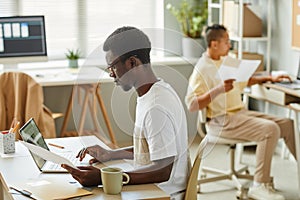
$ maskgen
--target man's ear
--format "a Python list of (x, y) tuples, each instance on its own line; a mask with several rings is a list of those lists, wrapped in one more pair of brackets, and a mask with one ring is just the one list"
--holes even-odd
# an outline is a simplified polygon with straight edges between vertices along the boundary
[(216, 49), (217, 47), (218, 41), (211, 41), (211, 47), (212, 49)]
[(134, 57), (130, 57), (132, 58), (129, 58), (130, 64), (132, 68), (136, 66), (137, 66), (137, 65), (136, 61)]

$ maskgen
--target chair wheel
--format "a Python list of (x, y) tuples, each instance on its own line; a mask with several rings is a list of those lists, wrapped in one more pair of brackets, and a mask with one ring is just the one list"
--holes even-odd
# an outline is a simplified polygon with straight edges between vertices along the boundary
[(247, 189), (246, 191), (243, 187), (242, 189), (237, 191), (236, 194), (236, 198), (240, 200), (247, 199), (248, 199), (247, 193)]
[(245, 169), (245, 174), (248, 175), (250, 175), (250, 173), (248, 169), (246, 171)]

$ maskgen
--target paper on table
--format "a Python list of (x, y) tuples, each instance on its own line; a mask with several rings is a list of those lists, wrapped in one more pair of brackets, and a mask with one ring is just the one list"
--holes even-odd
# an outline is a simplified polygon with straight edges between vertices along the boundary
[(225, 58), (218, 71), (217, 77), (223, 79), (221, 80), (235, 79), (237, 83), (238, 82), (245, 82), (249, 80), (249, 79), (253, 74), (259, 65), (261, 61), (259, 60), (239, 60), (228, 56), (228, 57)]
[(30, 152), (37, 155), (45, 160), (50, 161), (57, 164), (61, 165), (62, 164), (66, 164), (74, 168), (78, 168), (76, 166), (67, 159), (59, 155), (47, 150), (43, 148), (23, 141), (20, 141), (22, 144), (28, 148)]

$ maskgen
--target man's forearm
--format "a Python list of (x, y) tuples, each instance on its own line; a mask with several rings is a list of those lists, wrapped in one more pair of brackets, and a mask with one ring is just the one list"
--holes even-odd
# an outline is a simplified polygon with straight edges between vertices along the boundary
[(219, 94), (223, 92), (220, 89), (220, 87), (217, 87), (213, 88), (204, 94), (200, 96), (195, 97), (189, 109), (191, 111), (197, 111), (207, 107), (209, 103), (219, 95)]
[(260, 84), (270, 81), (272, 81), (272, 77), (270, 76), (261, 76), (263, 77), (258, 76), (254, 76), (250, 78), (248, 82), (247, 86), (251, 86), (256, 84)]
[(151, 165), (143, 166), (140, 167), (132, 171), (127, 171), (126, 173), (130, 176), (130, 180), (129, 184), (140, 184), (153, 183), (157, 183), (167, 181), (170, 177), (172, 170), (174, 159), (174, 157), (170, 157), (162, 160), (153, 162)]
[(133, 159), (133, 148), (131, 145), (130, 147), (126, 147), (117, 149), (111, 151), (111, 158), (112, 160), (125, 159)]

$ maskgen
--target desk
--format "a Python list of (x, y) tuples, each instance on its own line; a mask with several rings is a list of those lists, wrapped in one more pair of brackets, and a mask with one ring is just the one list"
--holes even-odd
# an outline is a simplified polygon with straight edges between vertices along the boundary
[[(20, 195), (11, 195), (7, 190), (5, 186), (9, 186), (21, 180), (24, 181), (31, 179), (54, 178), (74, 181), (70, 174), (50, 174), (40, 173), (33, 160), (29, 154), (27, 149), (22, 145), (18, 143), (17, 146), (17, 152), (24, 151), (28, 154), (19, 157), (7, 158), (0, 158), (0, 171), (2, 175), (1, 183), (0, 188), (1, 199), (19, 199)], [(104, 193), (102, 188), (92, 188), (93, 195), (86, 196), (81, 198), (82, 199), (92, 200), (93, 199), (101, 200), (110, 199), (130, 199), (162, 199), (160, 200), (170, 199), (169, 195), (160, 189), (154, 184), (144, 184), (140, 185), (132, 185), (124, 186), (120, 195), (107, 195)], [(65, 147), (64, 151), (72, 151), (76, 153), (85, 145), (92, 145), (97, 144), (102, 145), (104, 144), (94, 136), (85, 136), (83, 137), (57, 138), (53, 139), (46, 139), (47, 143), (49, 142), (61, 145)], [(50, 146), (51, 151), (62, 151), (64, 150)], [(77, 183), (78, 187), (81, 185)]]
[(0, 73), (6, 71), (18, 71), (26, 73), (31, 76), (43, 87), (48, 86), (64, 86), (78, 84), (87, 84), (101, 82), (113, 82), (113, 79), (109, 77), (109, 75), (103, 71), (98, 67), (96, 67), (100, 65), (85, 65), (85, 61), (81, 59), (80, 63), (82, 67), (77, 69), (68, 68), (68, 64), (67, 60), (58, 60), (54, 61), (31, 63), (21, 63), (15, 68), (7, 68), (0, 67)]
[[(278, 85), (270, 83), (266, 83), (262, 85), (255, 85), (251, 87), (251, 94), (248, 95), (251, 97), (261, 100), (280, 106), (284, 107), (288, 109), (292, 109), (291, 108), (288, 104), (295, 103), (300, 103), (300, 90), (295, 90), (291, 89)], [(296, 116), (294, 121), (295, 131), (295, 138), (296, 154), (298, 159), (297, 163), (298, 175), (298, 179), (299, 197), (300, 195), (300, 138), (298, 124), (298, 117)], [(300, 110), (296, 110), (295, 116), (296, 115)]]
[(291, 89), (278, 85), (270, 83), (266, 83), (262, 85), (255, 85), (251, 87), (251, 92), (250, 97), (251, 97), (262, 100), (281, 106), (285, 106), (291, 103), (300, 103), (300, 90), (295, 90)]

